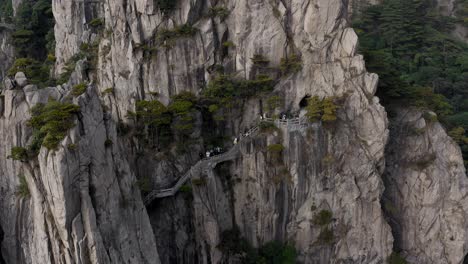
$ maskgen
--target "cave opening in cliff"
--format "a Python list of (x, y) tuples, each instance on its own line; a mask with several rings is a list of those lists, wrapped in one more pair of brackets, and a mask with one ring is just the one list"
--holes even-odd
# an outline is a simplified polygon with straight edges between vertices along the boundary
[(311, 96), (307, 94), (307, 95), (304, 96), (299, 103), (300, 108), (304, 108), (307, 107), (308, 104), (308, 100)]
[(466, 255), (463, 261), (463, 264), (468, 264), (468, 255)]

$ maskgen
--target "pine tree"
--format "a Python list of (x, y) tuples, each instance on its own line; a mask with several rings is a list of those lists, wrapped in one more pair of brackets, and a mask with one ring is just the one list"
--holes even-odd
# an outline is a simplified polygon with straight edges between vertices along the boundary
[(335, 121), (337, 119), (336, 114), (337, 108), (338, 108), (334, 102), (333, 103), (333, 98), (325, 98), (322, 103), (323, 112), (322, 121), (327, 122)]
[(306, 108), (307, 112), (306, 116), (307, 116), (310, 122), (316, 122), (320, 120), (322, 113), (322, 103), (318, 96), (315, 96), (308, 99), (308, 104)]

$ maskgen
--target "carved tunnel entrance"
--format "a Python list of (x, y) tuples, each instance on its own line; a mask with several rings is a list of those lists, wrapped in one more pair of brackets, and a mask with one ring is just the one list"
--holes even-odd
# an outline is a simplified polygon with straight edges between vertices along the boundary
[(308, 103), (308, 100), (311, 96), (307, 94), (307, 95), (304, 96), (299, 103), (299, 107), (302, 108), (303, 108), (307, 107)]

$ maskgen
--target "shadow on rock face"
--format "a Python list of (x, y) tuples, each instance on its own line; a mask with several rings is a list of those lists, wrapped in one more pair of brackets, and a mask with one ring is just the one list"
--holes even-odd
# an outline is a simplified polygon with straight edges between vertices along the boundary
[[(4, 237), (3, 229), (1, 227), (0, 225), (0, 247)], [(0, 264), (6, 264), (4, 260), (3, 259), (1, 250), (1, 246), (0, 249)]]

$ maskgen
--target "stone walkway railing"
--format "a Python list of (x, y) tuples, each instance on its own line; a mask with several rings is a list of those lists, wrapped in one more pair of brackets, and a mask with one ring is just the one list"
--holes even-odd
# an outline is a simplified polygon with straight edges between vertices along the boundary
[[(199, 161), (186, 172), (176, 183), (173, 187), (165, 189), (159, 189), (151, 191), (144, 199), (144, 204), (147, 205), (151, 204), (155, 199), (167, 197), (175, 195), (178, 191), (194, 174), (199, 175), (200, 171), (209, 165), (213, 167), (217, 165), (218, 163), (234, 159), (236, 158), (239, 151), (240, 143), (245, 139), (256, 135), (260, 129), (259, 124), (242, 135), (237, 143), (227, 152), (214, 156), (205, 158)], [(290, 131), (297, 131), (308, 127), (310, 124), (305, 118), (287, 119), (278, 119), (266, 118), (260, 121), (263, 122), (274, 123), (277, 127), (283, 127)]]

